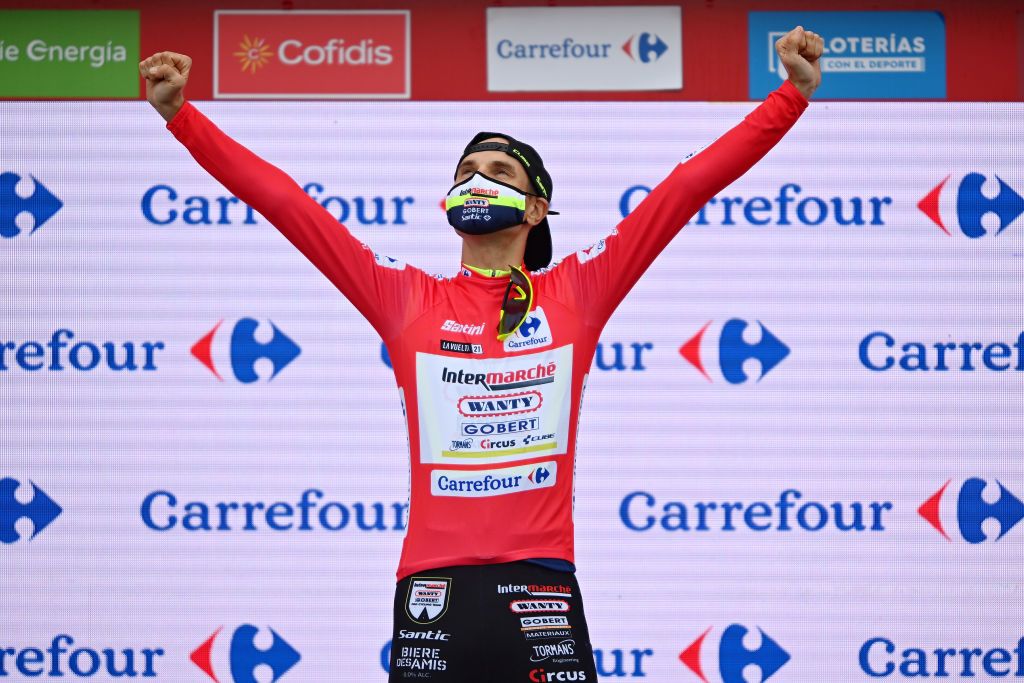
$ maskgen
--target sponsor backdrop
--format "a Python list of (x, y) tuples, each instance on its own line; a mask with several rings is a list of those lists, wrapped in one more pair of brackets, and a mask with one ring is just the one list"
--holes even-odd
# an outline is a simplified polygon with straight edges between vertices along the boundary
[[(1024, 247), (1023, 108), (1018, 104), (830, 103), (813, 105), (788, 137), (746, 176), (711, 200), (652, 267), (606, 327), (590, 376), (581, 423), (575, 506), (579, 571), (602, 677), (662, 681), (847, 681), (933, 677), (990, 679), (1024, 676), (1022, 404), (1024, 369), (1021, 269)], [(6, 103), (0, 189), (0, 387), (4, 408), (0, 428), (0, 677), (257, 681), (385, 680), (396, 560), (405, 527), (408, 453), (400, 400), (380, 341), (352, 307), (272, 227), (205, 175), (145, 103)], [(378, 252), (448, 276), (456, 273), (459, 244), (440, 210), (459, 150), (477, 130), (509, 130), (541, 149), (558, 186), (552, 221), (556, 252), (601, 259), (602, 239), (676, 163), (737, 123), (753, 104), (535, 103), (527, 120), (518, 109), (488, 103), (200, 103), (199, 107), (230, 134), (284, 169), (314, 198)]]
[[(778, 65), (771, 47), (772, 35), (801, 23), (827, 38), (824, 68), (829, 75), (818, 99), (924, 99), (962, 101), (1024, 101), (1024, 21), (1019, 0), (931, 0), (924, 5), (918, 0), (788, 0), (783, 6), (771, 0), (650, 0), (642, 4), (611, 0), (518, 0), (512, 8), (487, 0), (406, 3), (375, 0), (281, 2), (277, 0), (193, 0), (175, 4), (173, 13), (157, 2), (137, 3), (138, 9), (126, 12), (122, 0), (92, 0), (88, 6), (108, 12), (39, 11), (36, 0), (0, 0), (0, 97), (144, 97), (144, 88), (125, 80), (140, 55), (171, 49), (195, 59), (188, 86), (194, 99), (319, 99), (508, 100), (645, 100), (736, 101), (761, 98), (778, 84)], [(82, 0), (46, 0), (48, 10), (82, 10)]]

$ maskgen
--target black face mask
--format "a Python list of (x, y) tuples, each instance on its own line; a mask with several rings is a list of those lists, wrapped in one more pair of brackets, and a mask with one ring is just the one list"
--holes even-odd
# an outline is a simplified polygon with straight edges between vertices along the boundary
[(478, 235), (493, 233), (525, 222), (526, 194), (519, 189), (486, 176), (476, 171), (469, 179), (455, 184), (449, 192), (445, 203), (449, 224), (454, 228), (467, 234)]

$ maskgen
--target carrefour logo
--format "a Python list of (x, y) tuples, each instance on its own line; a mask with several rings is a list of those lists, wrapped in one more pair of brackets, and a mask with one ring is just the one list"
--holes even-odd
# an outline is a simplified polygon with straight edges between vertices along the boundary
[[(1024, 503), (998, 480), (990, 482), (978, 477), (969, 477), (957, 488), (950, 489), (953, 480), (948, 481), (919, 507), (918, 512), (932, 527), (948, 541), (952, 541), (948, 528), (969, 544), (978, 544), (988, 541), (999, 541), (1024, 518)], [(998, 497), (985, 495), (986, 489), (990, 492), (998, 491)], [(986, 525), (991, 533), (998, 527), (998, 534), (994, 536), (984, 530)]]
[(619, 507), (620, 520), (627, 529), (636, 532), (702, 533), (783, 532), (788, 535), (797, 532), (877, 533), (886, 531), (894, 506), (891, 501), (834, 501), (830, 503), (805, 496), (801, 490), (783, 489), (774, 500), (768, 499), (748, 501), (726, 500), (689, 500), (665, 499), (647, 491), (632, 491), (624, 496)]
[(22, 538), (16, 527), (19, 521), (26, 519), (32, 523), (33, 528), (32, 533), (28, 540), (32, 540), (55, 520), (63, 511), (62, 507), (33, 482), (27, 482), (31, 486), (32, 496), (28, 501), (18, 500), (17, 493), (21, 484), (15, 479), (7, 477), (0, 479), (0, 543), (13, 544)]
[[(268, 360), (273, 368), (267, 381), (271, 380), (300, 355), (302, 349), (272, 322), (268, 322), (273, 335), (267, 342), (258, 341), (256, 335), (261, 323), (249, 317), (238, 320), (231, 328), (229, 333), (218, 334), (224, 321), (220, 321), (192, 347), (191, 353), (220, 380), (224, 379), (219, 369), (230, 367), (232, 374), (236, 380), (242, 383), (253, 383), (261, 379), (255, 368), (257, 360)], [(213, 360), (215, 355), (227, 359), (217, 363)]]
[(656, 33), (642, 32), (629, 37), (622, 46), (623, 50), (630, 59), (644, 63), (656, 61), (668, 50), (668, 46)]
[[(731, 384), (742, 384), (750, 379), (745, 369), (745, 363), (749, 360), (756, 360), (760, 365), (760, 373), (756, 381), (760, 380), (784, 360), (790, 353), (790, 348), (758, 321), (760, 339), (755, 342), (745, 340), (745, 332), (749, 326), (747, 322), (736, 317), (725, 322), (719, 334), (717, 346), (718, 354), (717, 363), (725, 380)], [(700, 331), (679, 348), (679, 353), (705, 377), (709, 382), (713, 381), (702, 356), (703, 339), (713, 321), (709, 321)]]
[(17, 187), (20, 181), (24, 187), (27, 183), (22, 177), (12, 172), (0, 173), (0, 237), (7, 238), (17, 237), (23, 230), (28, 230), (31, 236), (63, 207), (63, 202), (59, 199), (35, 176), (30, 175), (32, 186), (31, 192), (17, 193)]
[[(231, 195), (188, 194), (169, 184), (160, 183), (148, 187), (141, 197), (139, 205), (142, 217), (149, 223), (159, 226), (201, 226), (256, 225), (258, 215), (253, 208)], [(341, 223), (358, 223), (364, 225), (406, 225), (406, 208), (415, 204), (412, 196), (342, 196), (328, 193), (324, 184), (317, 182), (308, 182), (301, 189)]]
[(884, 330), (876, 330), (867, 334), (858, 345), (858, 357), (864, 367), (875, 372), (897, 371), (906, 372), (973, 372), (977, 371), (1000, 372), (1024, 372), (1024, 332), (1018, 332), (1015, 340), (1002, 341), (955, 340), (949, 337), (942, 339), (914, 339), (905, 341)]
[[(773, 195), (740, 196), (732, 193), (711, 198), (686, 225), (726, 227), (741, 225), (757, 227), (767, 226), (844, 227), (876, 227), (889, 225), (894, 200), (891, 196), (865, 195), (825, 195), (796, 183), (788, 182), (780, 185)], [(648, 185), (636, 184), (626, 189), (619, 198), (619, 209), (622, 217), (627, 217), (652, 190)]]
[[(769, 681), (791, 658), (788, 652), (758, 627), (756, 633), (739, 624), (732, 624), (723, 631), (716, 646), (708, 639), (715, 627), (710, 627), (679, 655), (680, 661), (704, 683), (747, 683), (748, 679), (744, 675), (744, 670), (753, 666), (759, 670), (758, 681)], [(751, 647), (757, 640), (761, 642), (755, 647)]]
[(256, 626), (245, 624), (235, 629), (231, 635), (229, 644), (217, 643), (223, 627), (219, 628), (202, 644), (193, 651), (190, 656), (191, 661), (217, 683), (258, 683), (254, 672), (260, 667), (268, 667), (273, 674), (271, 680), (276, 682), (292, 669), (301, 659), (300, 653), (273, 629), (268, 629), (273, 639), (269, 649), (260, 649), (255, 644), (255, 639), (260, 630)]
[(48, 341), (0, 341), (0, 372), (17, 370), (31, 372), (62, 372), (66, 370), (89, 372), (104, 368), (118, 373), (157, 370), (157, 352), (167, 348), (164, 342), (107, 341), (97, 342), (81, 339), (71, 329), (61, 328), (54, 331)]
[(69, 634), (58, 634), (53, 637), (48, 645), (22, 648), (6, 647), (6, 643), (0, 641), (0, 677), (19, 674), (24, 677), (75, 678), (102, 676), (104, 680), (141, 677), (154, 678), (160, 676), (157, 670), (158, 658), (165, 656), (165, 649), (158, 647), (124, 647), (122, 643), (112, 647), (81, 645)]
[[(951, 175), (946, 177), (918, 202), (917, 207), (941, 229), (948, 235), (952, 234), (950, 228), (958, 230), (968, 238), (975, 239), (989, 235), (1000, 236), (1010, 225), (1019, 225), (1021, 215), (1024, 214), (1024, 198), (1000, 176), (996, 174), (988, 175), (973, 171), (955, 177)], [(986, 187), (994, 189), (986, 192)]]
[(946, 678), (975, 678), (983, 675), (983, 680), (1009, 677), (1024, 678), (1024, 638), (1019, 638), (1015, 645), (1007, 644), (1003, 647), (979, 647), (975, 645), (962, 643), (945, 643), (911, 646), (899, 645), (887, 636), (877, 636), (866, 640), (859, 650), (858, 659), (861, 670), (871, 678), (921, 678), (925, 677)]

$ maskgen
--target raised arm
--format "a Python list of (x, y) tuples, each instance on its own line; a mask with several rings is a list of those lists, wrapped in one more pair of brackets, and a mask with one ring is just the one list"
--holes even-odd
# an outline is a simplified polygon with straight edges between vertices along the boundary
[(572, 299), (591, 325), (601, 327), (657, 256), (698, 210), (716, 194), (740, 177), (778, 143), (807, 107), (809, 97), (821, 81), (818, 59), (823, 47), (821, 37), (798, 27), (779, 40), (776, 48), (790, 75), (789, 79), (741, 122), (700, 153), (678, 166), (605, 238), (589, 249), (569, 256), (550, 272), (553, 286), (563, 290), (565, 296)]
[(182, 92), (192, 63), (187, 56), (163, 51), (140, 63), (140, 72), (146, 80), (147, 99), (168, 123), (167, 127), (188, 150), (198, 163), (233, 194), (266, 218), (322, 272), (356, 307), (388, 342), (401, 328), (406, 304), (422, 297), (421, 288), (428, 286), (429, 278), (419, 271), (375, 254), (351, 235), (328, 211), (303, 191), (286, 173), (262, 159), (224, 133), (190, 103), (185, 101)]

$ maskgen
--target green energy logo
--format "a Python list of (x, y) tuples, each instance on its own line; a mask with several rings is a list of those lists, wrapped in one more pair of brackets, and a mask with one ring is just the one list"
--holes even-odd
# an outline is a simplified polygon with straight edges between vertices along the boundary
[(57, 10), (27, 11), (0, 11), (0, 97), (114, 97), (137, 98), (139, 91), (137, 65), (139, 52), (139, 13), (135, 11), (61, 11)]

